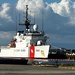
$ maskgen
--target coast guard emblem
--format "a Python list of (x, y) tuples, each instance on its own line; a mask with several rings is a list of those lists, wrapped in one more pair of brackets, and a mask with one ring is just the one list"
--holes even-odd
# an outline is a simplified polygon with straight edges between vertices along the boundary
[(45, 54), (43, 50), (41, 50), (41, 55), (44, 56), (45, 56)]

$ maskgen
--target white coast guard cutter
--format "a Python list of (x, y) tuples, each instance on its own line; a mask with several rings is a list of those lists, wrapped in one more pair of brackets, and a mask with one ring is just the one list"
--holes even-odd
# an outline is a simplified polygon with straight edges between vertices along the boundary
[(25, 33), (22, 31), (18, 31), (16, 35), (16, 37), (15, 35), (12, 41), (11, 41), (9, 45), (5, 47), (1, 47), (0, 50), (0, 57), (3, 58), (10, 58), (11, 59), (12, 58), (14, 59), (17, 58), (15, 59), (20, 58), (23, 59), (21, 58), (28, 59), (43, 59), (48, 58), (49, 51), (50, 45), (47, 44), (46, 41), (48, 38), (44, 33), (45, 32), (40, 32), (38, 31), (38, 27), (35, 23), (33, 26), (33, 28), (32, 30), (30, 26), (31, 26), (29, 19), (28, 21), (28, 5), (26, 5), (26, 19), (24, 24), (20, 24), (23, 25), (27, 26), (26, 27), (26, 32)]

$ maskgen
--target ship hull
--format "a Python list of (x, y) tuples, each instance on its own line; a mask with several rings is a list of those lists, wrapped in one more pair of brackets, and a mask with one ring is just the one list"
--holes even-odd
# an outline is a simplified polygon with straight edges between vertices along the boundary
[(38, 59), (36, 60), (41, 59), (43, 59), (48, 58), (49, 50), (50, 46), (49, 48), (49, 45), (45, 45), (41, 46), (33, 46), (22, 48), (1, 48), (0, 51), (0, 58), (9, 59), (9, 60), (12, 59), (21, 60), (19, 59), (23, 60), (27, 60), (34, 59), (32, 60)]

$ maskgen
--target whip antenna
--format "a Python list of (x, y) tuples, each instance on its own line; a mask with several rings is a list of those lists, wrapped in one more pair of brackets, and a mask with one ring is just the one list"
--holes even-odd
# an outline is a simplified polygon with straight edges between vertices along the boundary
[(16, 34), (17, 32), (17, 14), (16, 16)]
[(42, 12), (42, 32), (44, 32), (44, 22), (43, 11)]

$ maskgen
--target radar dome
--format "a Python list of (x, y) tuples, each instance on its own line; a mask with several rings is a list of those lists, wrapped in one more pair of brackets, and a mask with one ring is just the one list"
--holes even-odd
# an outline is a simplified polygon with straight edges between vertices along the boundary
[(38, 31), (38, 25), (35, 24), (33, 27), (34, 32), (35, 31)]

